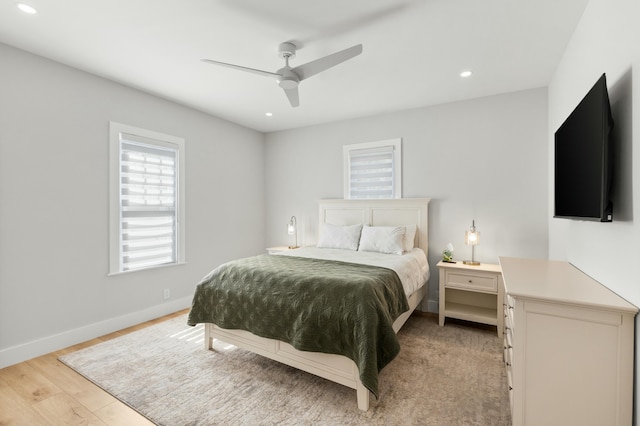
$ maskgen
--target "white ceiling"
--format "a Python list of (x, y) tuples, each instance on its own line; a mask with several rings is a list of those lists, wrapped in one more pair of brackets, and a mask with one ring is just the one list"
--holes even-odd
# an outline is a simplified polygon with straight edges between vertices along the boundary
[[(16, 8), (15, 0), (0, 0), (0, 41), (7, 44), (134, 87), (260, 131), (267, 132), (538, 87), (547, 85), (588, 0), (321, 0), (23, 0), (39, 10), (36, 15), (27, 15)], [(300, 83), (300, 107), (292, 109), (275, 79), (200, 62), (202, 57), (270, 71), (278, 70), (284, 63), (277, 53), (278, 43), (294, 40), (300, 47), (291, 63), (293, 67), (360, 43), (365, 47), (361, 55)], [(467, 68), (473, 71), (471, 78), (461, 79), (458, 74)]]

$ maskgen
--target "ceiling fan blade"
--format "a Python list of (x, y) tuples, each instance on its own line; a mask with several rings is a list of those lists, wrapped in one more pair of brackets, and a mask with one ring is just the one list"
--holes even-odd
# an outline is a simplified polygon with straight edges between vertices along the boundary
[(298, 89), (296, 86), (295, 88), (289, 89), (284, 89), (285, 93), (287, 96), (292, 107), (298, 107), (299, 105), (299, 94)]
[(300, 80), (303, 80), (328, 69), (360, 54), (361, 54), (363, 49), (362, 44), (359, 44), (346, 49), (296, 67), (292, 69), (300, 78)]
[(265, 76), (276, 77), (280, 77), (280, 74), (266, 71), (232, 64), (222, 62), (208, 59), (201, 59), (201, 61), (212, 64), (230, 68), (261, 75)]

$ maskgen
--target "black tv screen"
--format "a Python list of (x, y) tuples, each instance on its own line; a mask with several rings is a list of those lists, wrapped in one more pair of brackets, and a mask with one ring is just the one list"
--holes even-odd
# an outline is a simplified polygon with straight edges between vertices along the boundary
[(610, 138), (613, 125), (605, 75), (604, 73), (555, 133), (555, 206), (554, 217), (607, 222), (612, 221), (612, 203), (610, 199), (610, 193), (612, 166), (612, 144)]

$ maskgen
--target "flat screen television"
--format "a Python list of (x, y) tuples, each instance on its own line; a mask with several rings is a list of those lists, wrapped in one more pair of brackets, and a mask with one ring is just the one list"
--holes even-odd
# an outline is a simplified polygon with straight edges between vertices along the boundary
[(610, 195), (612, 176), (612, 148), (611, 133), (614, 123), (612, 118), (605, 73), (604, 73), (555, 133), (555, 196), (554, 217), (605, 222), (611, 222), (613, 213)]

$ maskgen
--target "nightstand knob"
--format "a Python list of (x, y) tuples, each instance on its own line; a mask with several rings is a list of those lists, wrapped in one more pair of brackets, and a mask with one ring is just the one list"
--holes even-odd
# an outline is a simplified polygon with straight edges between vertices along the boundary
[(471, 283), (472, 283), (472, 280), (470, 278), (468, 282)]

